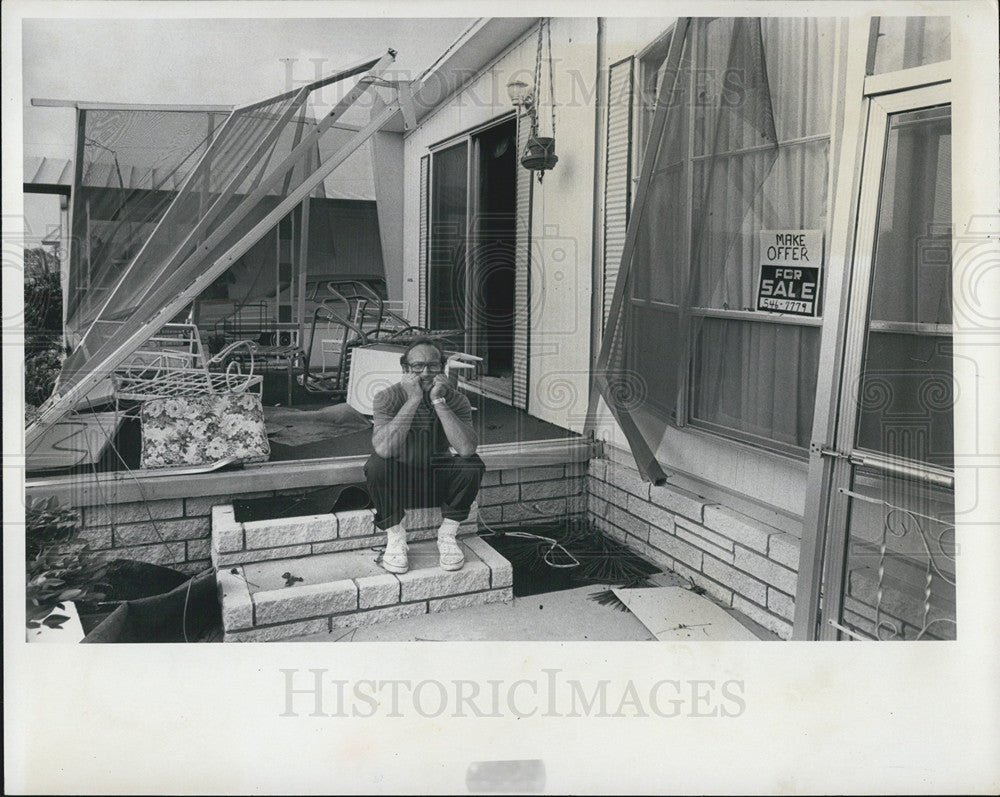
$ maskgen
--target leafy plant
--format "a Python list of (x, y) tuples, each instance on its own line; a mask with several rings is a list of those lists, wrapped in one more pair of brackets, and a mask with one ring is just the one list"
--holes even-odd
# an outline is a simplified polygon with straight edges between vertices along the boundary
[(32, 349), (26, 345), (25, 352), (25, 406), (39, 406), (52, 394), (61, 366), (61, 359), (58, 343), (47, 347)]
[(42, 250), (25, 249), (24, 302), (24, 321), (26, 331), (46, 330), (60, 332), (62, 325), (62, 291), (58, 263), (51, 264), (52, 255)]
[[(64, 601), (101, 601), (105, 597), (102, 580), (106, 566), (92, 561), (86, 556), (87, 542), (80, 538), (80, 515), (75, 510), (60, 506), (55, 496), (45, 499), (28, 499), (25, 519), (26, 539), (26, 615), (28, 628), (38, 627), (42, 618), (54, 609), (62, 609)], [(47, 626), (57, 627), (68, 618), (63, 615), (52, 614), (44, 621)]]
[(42, 404), (52, 393), (61, 365), (62, 309), (62, 295), (58, 257), (44, 248), (25, 248), (24, 253), (24, 302), (25, 404), (30, 407)]

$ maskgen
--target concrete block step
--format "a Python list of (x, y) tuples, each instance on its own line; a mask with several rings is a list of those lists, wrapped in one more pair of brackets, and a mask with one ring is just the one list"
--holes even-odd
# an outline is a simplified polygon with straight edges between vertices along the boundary
[[(328, 553), (384, 547), (386, 537), (374, 527), (374, 514), (371, 509), (255, 521), (237, 522), (232, 505), (221, 505), (212, 508), (211, 555), (213, 565), (218, 568)], [(435, 539), (442, 520), (440, 508), (409, 509), (403, 521), (409, 541)], [(462, 522), (458, 533), (460, 537), (475, 534), (478, 526), (478, 504), (474, 503), (466, 520)]]
[(513, 600), (511, 563), (476, 535), (459, 539), (467, 561), (461, 571), (440, 570), (435, 540), (409, 542), (409, 572), (398, 575), (385, 572), (376, 562), (376, 551), (357, 549), (219, 566), (217, 572), (225, 641), (270, 641), (320, 632), (333, 632), (415, 615), (452, 610), (473, 605)]

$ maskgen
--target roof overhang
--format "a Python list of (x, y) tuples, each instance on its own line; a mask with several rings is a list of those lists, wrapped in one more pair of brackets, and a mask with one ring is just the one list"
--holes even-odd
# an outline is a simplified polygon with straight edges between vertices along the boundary
[(68, 159), (31, 156), (26, 156), (23, 161), (23, 175), (24, 191), (28, 193), (51, 193), (69, 196), (71, 192), (73, 177), (73, 162)]
[[(538, 17), (493, 17), (479, 19), (461, 34), (441, 55), (438, 59), (419, 76), (419, 87), (414, 91), (413, 100), (417, 125), (428, 115), (472, 82), (488, 65), (537, 24)], [(404, 132), (403, 120), (400, 115), (382, 129), (397, 132)]]
[(30, 102), (33, 107), (50, 107), (73, 108), (79, 110), (133, 110), (189, 112), (193, 111), (198, 112), (229, 113), (236, 107), (229, 105), (165, 104), (117, 103), (40, 98), (32, 98)]

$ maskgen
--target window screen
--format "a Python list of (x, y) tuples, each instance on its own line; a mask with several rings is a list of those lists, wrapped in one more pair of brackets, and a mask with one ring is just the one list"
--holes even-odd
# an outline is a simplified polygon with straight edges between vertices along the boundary
[(599, 365), (598, 383), (620, 422), (627, 414), (647, 458), (658, 449), (665, 425), (695, 426), (774, 449), (804, 452), (810, 434), (818, 364), (819, 328), (815, 320), (798, 321), (754, 310), (760, 230), (826, 230), (834, 46), (834, 19), (716, 19), (692, 21), (668, 58), (658, 95), (659, 127), (653, 122), (630, 224), (634, 245), (623, 254), (625, 278), (613, 307)]

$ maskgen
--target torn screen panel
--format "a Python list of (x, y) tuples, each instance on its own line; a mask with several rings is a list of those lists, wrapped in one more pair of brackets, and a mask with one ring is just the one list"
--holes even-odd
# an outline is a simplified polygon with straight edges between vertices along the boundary
[[(641, 475), (658, 483), (666, 478), (654, 457), (666, 420), (675, 405), (677, 391), (676, 370), (670, 361), (679, 336), (678, 318), (683, 287), (675, 284), (674, 277), (678, 270), (665, 264), (688, 263), (686, 183), (690, 61), (689, 20), (683, 19), (677, 23), (660, 80), (657, 106), (645, 153), (599, 359), (595, 369), (595, 384), (626, 436)], [(665, 329), (673, 345), (649, 345)], [(655, 295), (660, 299), (654, 304), (649, 298)]]
[[(293, 117), (302, 99), (286, 99), (234, 112), (215, 134), (211, 144), (193, 169), (188, 170), (181, 191), (161, 189), (148, 193), (146, 203), (137, 203), (135, 197), (124, 197), (112, 220), (109, 235), (111, 246), (92, 247), (89, 267), (90, 284), (85, 292), (86, 304), (73, 314), (73, 324), (67, 324), (85, 337), (95, 320), (121, 320), (134, 311), (148, 287), (176, 268), (204, 240), (210, 227), (223, 215), (231, 214), (247, 196), (268, 167), (269, 162), (291, 151), (293, 141), (300, 137), (301, 119)], [(94, 350), (92, 335), (88, 347)], [(269, 193), (276, 194), (280, 185)]]
[[(352, 135), (323, 163), (316, 154), (318, 140), (373, 83), (394, 59), (392, 50), (387, 55), (285, 95), (234, 111), (222, 126), (153, 231), (109, 293), (95, 320), (87, 329), (80, 344), (64, 364), (55, 394), (44, 406), (38, 422), (27, 432), (30, 440), (62, 415), (79, 397), (109, 373), (261, 239), (305, 198), (320, 189), (323, 179), (400, 110), (398, 100), (388, 103), (370, 123)], [(297, 114), (312, 91), (326, 84), (364, 73), (321, 123), (307, 129)]]
[(80, 339), (97, 314), (127, 264), (138, 251), (205, 152), (218, 128), (230, 114), (219, 111), (95, 109), (86, 108), (79, 110), (76, 179), (73, 187), (74, 207), (66, 327), (71, 338)]
[[(678, 23), (663, 72), (653, 126), (647, 146), (606, 332), (594, 381), (627, 438), (640, 472), (652, 482), (666, 479), (655, 455), (667, 426), (687, 424), (692, 353), (705, 319), (699, 308), (723, 290), (734, 269), (727, 267), (737, 243), (744, 238), (746, 220), (776, 159), (778, 149), (760, 19), (740, 18)], [(707, 87), (700, 82), (705, 74), (727, 76), (721, 86)]]

